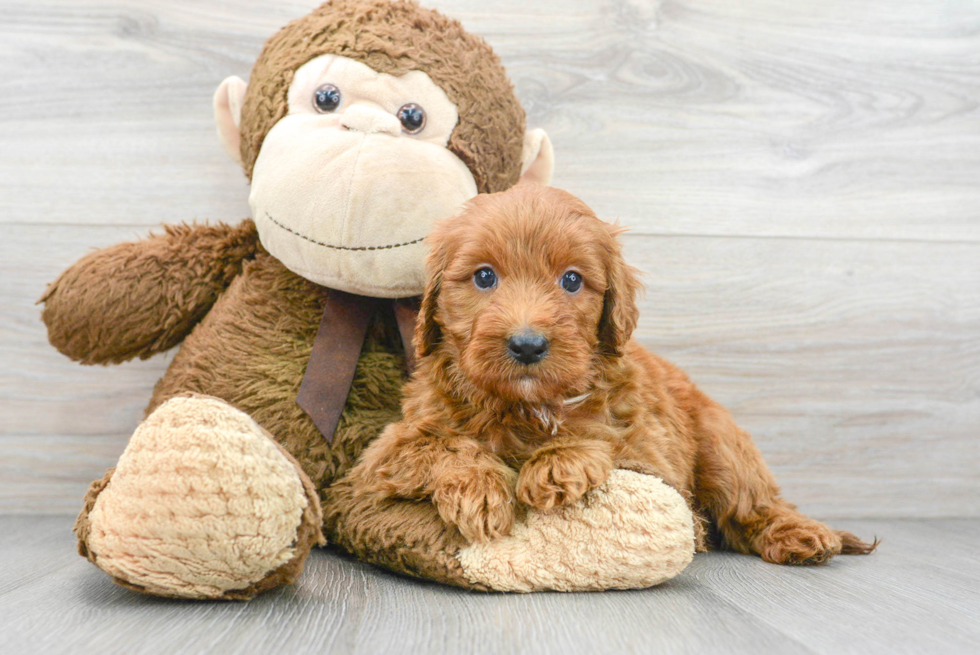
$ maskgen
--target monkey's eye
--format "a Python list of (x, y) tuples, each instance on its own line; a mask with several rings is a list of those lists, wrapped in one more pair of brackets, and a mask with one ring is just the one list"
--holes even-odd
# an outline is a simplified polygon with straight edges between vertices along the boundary
[(583, 282), (582, 276), (576, 271), (568, 270), (570, 271), (565, 272), (560, 281), (561, 288), (570, 293), (574, 293), (580, 290)]
[(313, 104), (316, 110), (320, 113), (329, 113), (335, 111), (341, 103), (341, 93), (338, 87), (332, 84), (323, 84), (314, 91)]
[(405, 132), (409, 134), (416, 134), (422, 131), (426, 122), (426, 113), (422, 107), (414, 103), (409, 103), (402, 106), (397, 112), (397, 116), (402, 125)]
[(477, 288), (484, 290), (489, 289), (495, 286), (497, 282), (497, 278), (495, 273), (492, 268), (488, 267), (478, 269), (474, 274), (473, 279)]

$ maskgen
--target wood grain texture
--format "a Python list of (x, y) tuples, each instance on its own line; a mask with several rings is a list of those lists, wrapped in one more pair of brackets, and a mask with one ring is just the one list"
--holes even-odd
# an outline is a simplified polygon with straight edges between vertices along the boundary
[(0, 517), (0, 650), (5, 653), (241, 653), (416, 653), (533, 653), (542, 655), (589, 653), (829, 653), (975, 653), (980, 646), (979, 600), (980, 560), (974, 546), (980, 534), (977, 520), (915, 521), (850, 521), (840, 526), (862, 534), (876, 533), (886, 539), (877, 553), (868, 557), (839, 558), (823, 568), (778, 567), (747, 556), (716, 553), (698, 556), (680, 576), (659, 587), (643, 591), (572, 594), (545, 593), (528, 595), (479, 594), (402, 578), (327, 551), (315, 551), (297, 584), (246, 603), (197, 603), (148, 598), (115, 586), (91, 564), (74, 554), (68, 517)]
[[(657, 234), (731, 234), (980, 240), (976, 172), (980, 167), (980, 11), (971, 0), (888, 2), (673, 1), (497, 1), (491, 10), (476, 0), (430, 2), (485, 36), (501, 55), (534, 124), (550, 130), (559, 160), (555, 184), (574, 191), (601, 212)], [(0, 35), (4, 43), (0, 71), (13, 93), (0, 103), (0, 135), (6, 147), (0, 170), (3, 193), (13, 196), (0, 222), (154, 223), (185, 218), (237, 218), (244, 209), (244, 179), (225, 158), (213, 134), (209, 97), (224, 75), (246, 77), (264, 39), (287, 20), (303, 14), (319, 2), (197, 2), (5, 0)]]
[[(627, 257), (649, 273), (639, 336), (646, 345), (681, 365), (753, 433), (791, 499), (821, 517), (980, 516), (980, 280), (980, 6), (966, 0), (904, 2), (649, 1), (517, 1), (437, 0), (429, 3), (486, 36), (504, 60), (534, 126), (543, 126), (553, 138), (558, 159), (555, 183), (581, 196), (602, 215), (628, 225)], [(0, 512), (75, 512), (87, 483), (116, 461), (169, 357), (110, 368), (76, 366), (49, 347), (34, 304), (47, 282), (90, 248), (136, 238), (163, 221), (239, 220), (248, 214), (246, 180), (220, 149), (211, 120), (210, 95), (226, 74), (245, 76), (266, 37), (319, 2), (2, 0), (0, 9), (0, 208), (0, 445)]]

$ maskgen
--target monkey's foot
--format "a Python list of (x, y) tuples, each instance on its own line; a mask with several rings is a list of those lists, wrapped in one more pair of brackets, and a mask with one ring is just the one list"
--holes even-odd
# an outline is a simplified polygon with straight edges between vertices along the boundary
[(544, 590), (573, 591), (644, 588), (659, 584), (678, 574), (691, 562), (695, 549), (695, 536), (692, 513), (679, 493), (655, 477), (618, 469), (611, 472), (607, 481), (575, 503), (547, 511), (529, 510), (524, 522), (516, 524), (511, 535), (483, 544), (472, 544), (460, 549), (456, 557), (469, 584), (500, 591), (526, 592)]
[(181, 396), (167, 401), (146, 418), (135, 431), (117, 465), (91, 487), (75, 527), (81, 553), (125, 587), (153, 595), (184, 598), (247, 599), (267, 589), (292, 582), (301, 572), (312, 545), (322, 542), (320, 505), (313, 485), (294, 460), (251, 417), (218, 399), (204, 396)]

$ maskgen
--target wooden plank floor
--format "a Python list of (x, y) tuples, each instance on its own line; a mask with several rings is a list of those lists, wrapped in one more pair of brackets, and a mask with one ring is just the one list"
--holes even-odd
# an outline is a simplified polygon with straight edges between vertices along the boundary
[(776, 567), (751, 557), (725, 553), (700, 554), (680, 576), (656, 589), (588, 594), (482, 594), (401, 578), (330, 551), (315, 551), (300, 582), (247, 603), (182, 602), (145, 597), (115, 586), (91, 564), (74, 554), (70, 517), (0, 517), (0, 650), (4, 655), (70, 653), (176, 654), (181, 653), (399, 654), (532, 653), (539, 655), (626, 653), (867, 654), (877, 653), (974, 654), (980, 651), (980, 520), (840, 521), (837, 527), (885, 538), (878, 552), (868, 557), (838, 558), (826, 566), (813, 568)]

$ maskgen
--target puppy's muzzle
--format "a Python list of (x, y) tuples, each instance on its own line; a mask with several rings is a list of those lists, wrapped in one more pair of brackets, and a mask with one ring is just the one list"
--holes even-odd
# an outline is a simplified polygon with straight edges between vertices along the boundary
[(549, 341), (544, 335), (533, 331), (525, 330), (509, 338), (507, 343), (509, 355), (519, 363), (529, 365), (537, 363), (547, 355), (549, 346)]

